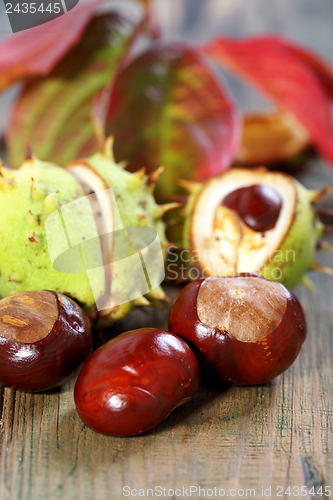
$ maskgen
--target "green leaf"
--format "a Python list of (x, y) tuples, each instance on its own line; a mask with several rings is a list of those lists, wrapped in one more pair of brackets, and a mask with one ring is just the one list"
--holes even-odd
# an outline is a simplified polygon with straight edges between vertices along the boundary
[(93, 98), (110, 80), (119, 64), (127, 53), (138, 27), (123, 15), (112, 13), (95, 18), (89, 24), (81, 40), (60, 62), (47, 77), (36, 77), (25, 86), (14, 107), (7, 135), (8, 154), (11, 166), (15, 167), (20, 165), (24, 158), (24, 138), (28, 139), (35, 154), (41, 159), (63, 164), (79, 156), (89, 155), (97, 149), (90, 113)]

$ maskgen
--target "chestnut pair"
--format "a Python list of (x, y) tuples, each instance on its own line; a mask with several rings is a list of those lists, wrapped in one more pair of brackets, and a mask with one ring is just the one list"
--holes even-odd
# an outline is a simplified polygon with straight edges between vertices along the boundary
[(122, 436), (140, 434), (148, 431), (165, 419), (174, 408), (187, 401), (197, 390), (200, 377), (199, 364), (203, 375), (229, 384), (244, 385), (266, 383), (287, 369), (295, 360), (306, 337), (306, 322), (303, 310), (296, 296), (282, 285), (254, 274), (233, 277), (200, 279), (187, 285), (175, 301), (171, 309), (168, 332), (156, 329), (146, 328), (125, 333), (102, 346), (91, 356), (78, 377), (74, 394), (77, 410), (83, 422), (93, 429), (103, 433)]

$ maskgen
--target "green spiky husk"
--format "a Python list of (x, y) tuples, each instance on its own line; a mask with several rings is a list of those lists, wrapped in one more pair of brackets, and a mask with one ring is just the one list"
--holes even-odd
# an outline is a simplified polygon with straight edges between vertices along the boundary
[[(125, 170), (114, 161), (112, 153), (112, 145), (107, 144), (104, 153), (98, 153), (83, 161), (94, 169), (104, 180), (110, 189), (112, 188), (120, 214), (123, 226), (134, 226), (151, 227), (156, 229), (158, 235), (161, 243), (166, 242), (164, 224), (162, 220), (163, 214), (152, 193), (152, 188), (147, 184), (148, 177), (139, 173), (131, 173)], [(122, 319), (136, 306), (145, 304), (139, 299), (117, 306), (112, 312), (105, 311), (100, 315), (98, 325), (102, 327), (106, 326), (114, 321)], [(153, 302), (164, 300), (166, 296), (162, 288), (159, 286), (145, 295), (148, 300)], [(129, 286), (128, 282), (124, 283), (122, 274), (117, 274), (113, 276), (112, 290), (113, 294), (125, 286)], [(135, 279), (134, 278), (131, 286), (136, 287)]]
[(281, 283), (292, 291), (296, 285), (300, 283), (305, 275), (313, 266), (316, 247), (318, 241), (323, 234), (324, 230), (322, 223), (318, 220), (316, 213), (311, 205), (310, 192), (299, 183), (295, 181), (297, 189), (298, 201), (294, 221), (278, 253), (273, 256), (269, 263), (262, 268), (260, 272), (264, 277)]
[[(0, 184), (0, 204), (3, 208), (0, 215), (0, 296), (4, 297), (20, 291), (35, 290), (43, 288), (57, 291), (75, 299), (97, 322), (98, 326), (105, 327), (126, 316), (134, 306), (147, 305), (148, 301), (141, 298), (116, 306), (111, 310), (97, 314), (94, 297), (86, 273), (67, 274), (54, 271), (49, 254), (45, 232), (45, 219), (55, 210), (85, 195), (84, 191), (72, 174), (61, 167), (34, 159), (26, 161), (19, 170), (1, 169)], [(163, 214), (152, 194), (152, 186), (148, 185), (146, 176), (129, 173), (115, 163), (111, 152), (103, 154), (99, 153), (85, 160), (106, 182), (113, 190), (124, 227), (129, 226), (148, 226), (156, 229), (161, 242), (165, 242), (164, 225), (161, 219)], [(81, 220), (87, 237), (92, 239), (97, 237), (98, 233), (92, 211), (88, 211), (77, 220)], [(149, 300), (163, 300), (166, 294), (158, 287), (146, 295)], [(125, 285), (119, 276), (113, 279), (113, 290)], [(103, 296), (105, 284), (101, 278), (99, 293)]]
[[(1, 169), (0, 196), (0, 255), (0, 295), (4, 297), (22, 291), (45, 288), (63, 293), (71, 297), (87, 309), (95, 303), (87, 277), (83, 274), (71, 275), (57, 272), (53, 268), (49, 255), (45, 233), (45, 220), (56, 208), (55, 204), (48, 206), (48, 195), (55, 193), (54, 198), (59, 208), (64, 205), (85, 195), (80, 186), (71, 175), (64, 170), (54, 165), (36, 160), (25, 162), (19, 170)], [(98, 234), (96, 228), (92, 222), (91, 227), (92, 238)], [(86, 217), (91, 220), (91, 214), (87, 213)]]
[(113, 190), (124, 227), (131, 226), (148, 226), (156, 229), (161, 241), (166, 241), (163, 220), (162, 222), (160, 208), (156, 202), (147, 183), (147, 177), (131, 173), (125, 170), (120, 166), (115, 163), (112, 156), (101, 153), (98, 153), (85, 160), (106, 182)]

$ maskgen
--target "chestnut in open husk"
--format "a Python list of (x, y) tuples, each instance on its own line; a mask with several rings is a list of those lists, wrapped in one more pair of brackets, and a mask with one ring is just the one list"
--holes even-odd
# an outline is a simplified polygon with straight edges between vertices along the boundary
[(82, 369), (75, 385), (74, 398), (79, 416), (86, 425), (98, 432), (111, 435), (128, 436), (146, 433), (165, 419), (174, 408), (186, 402), (197, 390), (200, 376), (198, 362), (188, 345), (176, 336), (168, 332), (152, 328), (143, 328), (124, 333), (108, 342), (95, 351)]
[(333, 275), (333, 270), (317, 263), (315, 253), (317, 248), (332, 251), (333, 247), (321, 239), (325, 231), (331, 232), (330, 222), (326, 220), (325, 225), (319, 220), (319, 216), (330, 216), (329, 210), (321, 209), (314, 205), (330, 191), (330, 185), (321, 190), (308, 190), (292, 177), (280, 172), (268, 172), (263, 166), (255, 169), (234, 168), (214, 177), (202, 184), (196, 184), (183, 181), (182, 186), (192, 193), (187, 201), (183, 246), (190, 251), (189, 265), (198, 268), (198, 273), (188, 272), (188, 278), (203, 276), (222, 277), (251, 272), (258, 273), (271, 280), (280, 282), (290, 290), (300, 283), (310, 288), (314, 288), (306, 274), (308, 270), (315, 270)]
[(44, 391), (58, 386), (72, 377), (92, 352), (92, 334), (88, 317), (74, 301), (55, 292), (42, 290), (40, 291), (21, 292), (5, 298), (0, 301), (0, 384), (28, 391)]
[(267, 383), (287, 369), (295, 360), (306, 337), (306, 319), (302, 308), (296, 296), (280, 283), (270, 281), (254, 273), (228, 277), (200, 279), (187, 285), (182, 291), (173, 304), (170, 315), (169, 330), (184, 339), (193, 349), (198, 358), (202, 372), (214, 377), (219, 376), (224, 383), (231, 385), (250, 385)]

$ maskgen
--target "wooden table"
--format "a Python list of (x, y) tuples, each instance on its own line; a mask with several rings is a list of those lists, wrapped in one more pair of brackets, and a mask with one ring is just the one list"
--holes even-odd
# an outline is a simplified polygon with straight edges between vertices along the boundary
[[(273, 498), (301, 498), (301, 496), (283, 494), (289, 488), (304, 486), (303, 492), (327, 487), (333, 491), (333, 366), (332, 361), (333, 339), (332, 277), (316, 275), (312, 276), (317, 289), (315, 296), (308, 289), (298, 288), (297, 292), (308, 317), (308, 337), (299, 357), (290, 369), (270, 384), (258, 387), (235, 387), (224, 390), (202, 386), (189, 403), (176, 409), (158, 428), (144, 436), (129, 438), (113, 438), (100, 435), (85, 427), (76, 413), (73, 398), (73, 382), (48, 394), (29, 394), (5, 388), (1, 391), (0, 462), (1, 485), (0, 500), (78, 499), (117, 500), (130, 490), (135, 490), (129, 498), (139, 497), (140, 489), (148, 496), (147, 488), (162, 487), (155, 491), (155, 498), (177, 498), (203, 498), (195, 488), (206, 489), (206, 494), (215, 493), (236, 498), (263, 498), (262, 489)], [(104, 340), (110, 335), (142, 326), (167, 327), (167, 313), (148, 309), (135, 312), (104, 335)], [(333, 176), (317, 163), (302, 177), (307, 186), (320, 187), (326, 184)], [(178, 294), (179, 288), (169, 286), (167, 290), (172, 299)], [(333, 256), (323, 255), (321, 261), (332, 264)], [(332, 498), (317, 495), (309, 498)]]

